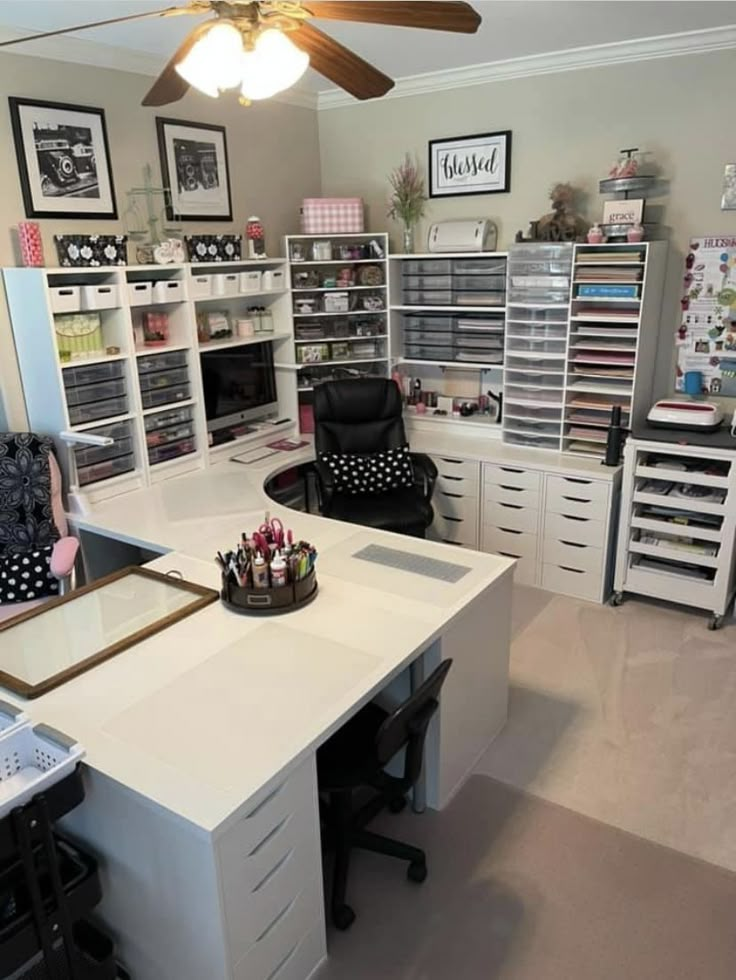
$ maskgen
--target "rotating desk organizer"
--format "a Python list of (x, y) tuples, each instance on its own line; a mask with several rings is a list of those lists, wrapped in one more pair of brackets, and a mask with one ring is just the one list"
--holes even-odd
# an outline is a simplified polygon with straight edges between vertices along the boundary
[(85, 799), (80, 763), (84, 751), (70, 739), (43, 724), (33, 727), (28, 719), (13, 706), (0, 701), (0, 931), (0, 975), (18, 980), (125, 980), (128, 975), (115, 964), (113, 941), (85, 918), (102, 897), (97, 861), (54, 831), (53, 824)]
[(242, 614), (276, 615), (291, 612), (312, 602), (317, 595), (318, 587), (314, 565), (317, 557), (316, 550), (307, 541), (294, 542), (292, 532), (284, 530), (282, 523), (276, 518), (270, 520), (267, 514), (263, 524), (248, 538), (245, 534), (235, 550), (218, 554), (216, 559), (222, 573), (221, 601), (232, 611)]

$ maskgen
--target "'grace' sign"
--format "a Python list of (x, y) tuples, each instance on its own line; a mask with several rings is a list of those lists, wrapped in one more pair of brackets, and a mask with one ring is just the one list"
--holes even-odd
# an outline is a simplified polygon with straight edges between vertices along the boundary
[(429, 141), (429, 155), (430, 197), (485, 194), (508, 192), (510, 188), (510, 169), (511, 131)]

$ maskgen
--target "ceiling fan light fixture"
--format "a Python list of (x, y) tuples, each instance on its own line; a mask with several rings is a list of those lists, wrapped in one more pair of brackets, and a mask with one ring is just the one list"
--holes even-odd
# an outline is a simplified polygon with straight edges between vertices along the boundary
[(270, 28), (261, 32), (255, 42), (253, 50), (244, 53), (241, 60), (242, 98), (248, 101), (265, 99), (294, 85), (306, 71), (309, 65), (309, 56), (298, 48), (281, 30)]
[(217, 97), (220, 91), (239, 87), (242, 77), (243, 39), (241, 32), (236, 26), (227, 22), (221, 22), (214, 25), (194, 46), (181, 63), (176, 66), (177, 73), (191, 85), (210, 97)]

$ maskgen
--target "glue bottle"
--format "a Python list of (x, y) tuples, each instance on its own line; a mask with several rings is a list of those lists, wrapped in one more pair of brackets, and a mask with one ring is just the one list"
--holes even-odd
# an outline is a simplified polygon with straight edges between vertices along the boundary
[(287, 563), (281, 555), (279, 550), (277, 550), (270, 566), (272, 588), (284, 587), (287, 583)]
[(253, 585), (254, 589), (267, 589), (269, 586), (269, 571), (264, 556), (259, 552), (253, 562)]

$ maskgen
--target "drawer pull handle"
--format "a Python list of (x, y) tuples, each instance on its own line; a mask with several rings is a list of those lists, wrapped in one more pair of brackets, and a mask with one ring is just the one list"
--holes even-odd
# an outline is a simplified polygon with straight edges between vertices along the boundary
[(287, 954), (277, 965), (274, 969), (265, 980), (274, 980), (291, 959), (299, 946), (299, 942), (297, 942), (290, 950)]
[(289, 912), (297, 900), (298, 895), (292, 898), (287, 904), (276, 916), (272, 921), (256, 939), (256, 943), (262, 941)]
[(450, 521), (454, 523), (462, 523), (464, 519), (460, 518), (452, 517), (445, 515), (441, 515), (444, 519)]
[(502, 507), (519, 511), (520, 510), (525, 509), (520, 505), (502, 502), (499, 502), (499, 506)]
[(565, 546), (570, 547), (582, 549), (588, 547), (587, 545), (575, 542), (568, 541), (560, 539), (559, 543)]
[(585, 574), (584, 570), (568, 567), (569, 566), (560, 565), (559, 568), (563, 570), (577, 574)]
[(441, 495), (453, 499), (462, 499), (463, 495), (462, 494), (446, 492), (447, 491), (441, 491)]
[(593, 502), (589, 498), (575, 497), (567, 495), (563, 495), (563, 499), (569, 501), (582, 504), (589, 504)]
[(286, 784), (286, 780), (278, 786), (259, 803), (255, 807), (253, 810), (246, 814), (246, 819), (250, 819), (254, 817), (280, 793), (284, 788)]
[(571, 515), (558, 515), (564, 520), (586, 523), (590, 522), (589, 518)]
[(277, 835), (285, 826), (291, 818), (292, 814), (288, 814), (273, 828), (266, 835), (260, 842), (255, 845), (253, 849), (249, 852), (248, 857), (253, 857)]
[(441, 462), (448, 463), (454, 465), (462, 465), (464, 461), (459, 459), (454, 459), (441, 457)]
[(502, 556), (507, 557), (514, 559), (519, 559), (522, 557), (519, 555), (503, 551), (499, 551), (498, 554)]
[(525, 492), (525, 488), (518, 487), (501, 484), (499, 488), (510, 491), (518, 492), (520, 493)]
[(463, 547), (466, 546), (462, 543), (450, 540), (451, 539), (442, 539), (442, 542), (451, 545), (458, 547)]
[(270, 880), (276, 875), (281, 868), (285, 865), (292, 855), (295, 849), (292, 846), (286, 853), (267, 873), (253, 888), (252, 893), (258, 892)]
[(524, 532), (514, 529), (512, 529), (503, 527), (499, 527), (499, 530), (505, 533), (509, 533), (513, 534), (518, 535), (522, 534)]
[(448, 474), (440, 474), (441, 478), (449, 481), (458, 482), (464, 482), (464, 477), (457, 476)]
[(587, 479), (567, 477), (561, 478), (566, 482), (567, 482), (589, 486), (592, 484), (592, 481)]
[(506, 472), (519, 474), (523, 474), (525, 471), (522, 469), (505, 466), (500, 466), (499, 468), (502, 472)]

